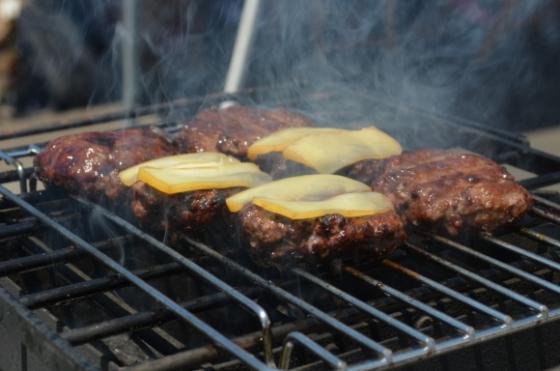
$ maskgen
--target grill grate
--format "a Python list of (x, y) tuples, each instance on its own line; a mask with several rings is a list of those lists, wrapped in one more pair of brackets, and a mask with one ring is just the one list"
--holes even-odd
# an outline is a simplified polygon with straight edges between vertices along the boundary
[[(293, 268), (286, 272), (271, 272), (255, 266), (241, 257), (230, 258), (223, 246), (210, 246), (183, 236), (181, 248), (173, 249), (160, 239), (144, 232), (123, 217), (85, 199), (37, 191), (37, 185), (18, 159), (38, 153), (41, 144), (2, 151), (1, 158), (16, 168), (0, 176), (3, 182), (18, 181), (21, 193), (17, 195), (0, 184), (0, 239), (6, 247), (0, 256), (0, 293), (23, 307), (26, 314), (52, 327), (43, 331), (60, 343), (53, 356), (71, 359), (77, 369), (97, 368), (116, 369), (127, 366), (134, 370), (163, 370), (200, 367), (211, 361), (215, 369), (232, 369), (246, 366), (257, 369), (290, 368), (321, 369), (324, 364), (337, 369), (364, 370), (400, 366), (552, 322), (560, 317), (560, 267), (557, 250), (560, 246), (560, 205), (554, 201), (555, 194), (535, 193), (536, 204), (522, 228), (494, 235), (486, 234), (466, 240), (453, 240), (437, 235), (414, 233), (398, 253), (379, 264), (342, 262), (334, 274), (326, 267), (317, 270)], [(535, 187), (549, 184), (552, 177), (541, 168), (530, 182)], [(94, 303), (109, 314), (84, 312)], [(522, 146), (508, 135), (505, 146)], [(179, 289), (166, 287), (170, 282), (179, 282)], [(519, 162), (531, 164), (530, 155)], [(536, 162), (541, 153), (532, 153)]]

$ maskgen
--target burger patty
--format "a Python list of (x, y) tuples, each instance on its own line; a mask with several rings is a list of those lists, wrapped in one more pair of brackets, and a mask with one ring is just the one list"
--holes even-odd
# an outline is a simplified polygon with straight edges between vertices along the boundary
[(226, 198), (242, 190), (241, 188), (214, 189), (182, 193), (174, 195), (169, 195), (162, 193), (142, 182), (138, 182), (132, 186), (132, 210), (139, 223), (148, 228), (158, 231), (168, 231), (173, 233), (182, 232), (189, 234), (203, 234), (209, 230), (221, 227), (227, 227), (230, 223), (232, 216), (228, 211), (225, 202)]
[(456, 153), (451, 151), (426, 149), (412, 152), (408, 152), (380, 161), (369, 160), (363, 161), (345, 169), (342, 174), (369, 184), (373, 190), (385, 194), (391, 199), (400, 215), (410, 224), (434, 230), (442, 230), (452, 235), (456, 235), (463, 230), (478, 230), (491, 231), (499, 227), (510, 224), (521, 218), (533, 203), (529, 192), (514, 181), (514, 177), (502, 167), (488, 159), (477, 155)]
[(371, 216), (347, 218), (337, 214), (333, 214), (306, 220), (292, 220), (277, 214), (272, 213), (250, 203), (240, 211), (238, 218), (242, 240), (249, 245), (251, 254), (256, 261), (263, 265), (274, 265), (289, 262), (303, 262), (307, 264), (337, 258), (355, 258), (362, 259), (367, 258), (382, 259), (396, 249), (405, 239), (404, 225), (399, 216), (393, 211)]
[(51, 141), (35, 158), (34, 163), (36, 176), (46, 184), (60, 187), (73, 194), (82, 194), (90, 198), (97, 199), (104, 197), (114, 199), (121, 195), (124, 187), (118, 178), (118, 172), (139, 163), (156, 158), (176, 154), (177, 150), (172, 142), (162, 134), (152, 129), (133, 129), (111, 132), (90, 132), (64, 136)]
[(242, 160), (246, 160), (248, 147), (256, 141), (274, 132), (285, 128), (313, 126), (313, 122), (301, 115), (281, 109), (268, 110), (236, 105), (221, 109), (215, 107), (202, 110), (176, 135), (175, 139), (183, 152), (204, 152), (208, 151), (221, 152), (235, 157)]

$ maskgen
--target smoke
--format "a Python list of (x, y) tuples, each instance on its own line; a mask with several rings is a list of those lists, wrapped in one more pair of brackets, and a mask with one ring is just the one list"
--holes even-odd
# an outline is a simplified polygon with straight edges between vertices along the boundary
[[(559, 3), (510, 1), (440, 0), (427, 3), (391, 0), (375, 1), (287, 0), (283, 1), (263, 1), (253, 47), (247, 67), (246, 86), (292, 86), (287, 96), (294, 101), (304, 102), (309, 91), (352, 91), (358, 89), (384, 95), (398, 105), (416, 106), (439, 112), (455, 114), (499, 126), (512, 126), (547, 119), (539, 116), (540, 104), (531, 97), (556, 84), (546, 80), (552, 75), (538, 64), (553, 57), (534, 50), (535, 41), (539, 40), (547, 46), (542, 50), (559, 49), (550, 35), (560, 35), (560, 30), (551, 17), (543, 18), (543, 14), (560, 14)], [(142, 29), (142, 37), (157, 62), (145, 75), (147, 86), (157, 86), (155, 101), (194, 94), (201, 95), (222, 90), (242, 3), (222, 1), (190, 2), (183, 7), (159, 8), (153, 21)], [(312, 116), (319, 113), (324, 107), (310, 100), (302, 104)], [(346, 110), (357, 109), (349, 97), (347, 101), (337, 102)], [(175, 9), (180, 9), (179, 14), (173, 13), (174, 27), (162, 27)], [(545, 27), (546, 31), (535, 34), (535, 27)], [(267, 96), (259, 96), (258, 100), (266, 102)], [(516, 104), (519, 100), (526, 102), (525, 106)], [(301, 82), (305, 83), (306, 90), (301, 89)]]
[(357, 88), (386, 96), (396, 104), (416, 106), (439, 112), (457, 113), (487, 122), (507, 124), (507, 110), (513, 87), (518, 91), (535, 89), (540, 71), (535, 69), (534, 56), (528, 48), (528, 23), (542, 3), (530, 2), (433, 1), (428, 3), (389, 1), (313, 1), (309, 2), (285, 1), (267, 5), (263, 12), (249, 74), (251, 83), (273, 84), (281, 80), (306, 81), (320, 90), (345, 89), (350, 91)]
[[(418, 106), (440, 112), (451, 113), (500, 126), (516, 126), (526, 122), (544, 123), (559, 113), (547, 103), (557, 101), (556, 88), (560, 75), (557, 71), (560, 7), (560, 1), (437, 0), (428, 2), (397, 0), (338, 0), (279, 1), (263, 0), (253, 47), (247, 66), (246, 86), (292, 86), (288, 96), (293, 100), (306, 99), (300, 83), (305, 82), (306, 91), (369, 91), (389, 97), (395, 104)], [(142, 103), (153, 103), (189, 96), (201, 96), (222, 90), (233, 45), (243, 1), (207, 0), (172, 0), (166, 1), (142, 0), (139, 31), (140, 59), (140, 86)], [(22, 17), (24, 39), (35, 55), (33, 68), (61, 100), (83, 100), (82, 91), (91, 104), (119, 99), (121, 87), (121, 45), (123, 30), (120, 21), (120, 1), (83, 0), (74, 2), (51, 0), (31, 3)], [(322, 107), (310, 102), (305, 102), (311, 115), (317, 114)], [(344, 109), (354, 109), (350, 100), (340, 103)]]

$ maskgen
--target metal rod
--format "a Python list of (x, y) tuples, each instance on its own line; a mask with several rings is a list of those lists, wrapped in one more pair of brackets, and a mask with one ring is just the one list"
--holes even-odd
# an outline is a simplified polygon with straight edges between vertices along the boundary
[[(131, 371), (141, 371), (189, 369), (193, 369), (197, 366), (223, 355), (223, 351), (212, 344), (211, 344), (187, 350), (155, 360), (145, 362), (140, 365), (131, 368)], [(318, 319), (310, 318), (288, 323), (274, 327), (272, 328), (273, 338), (282, 338), (291, 332), (311, 328), (319, 323)], [(240, 346), (246, 349), (252, 348), (259, 342), (262, 335), (261, 331), (257, 331), (234, 338), (233, 341)], [(348, 317), (356, 313), (355, 311), (350, 311), (352, 312)]]
[(34, 216), (73, 243), (88, 252), (109, 268), (117, 272), (158, 302), (167, 307), (184, 320), (189, 323), (201, 333), (224, 348), (230, 353), (244, 362), (250, 367), (256, 369), (268, 369), (269, 367), (263, 363), (250, 353), (241, 348), (215, 329), (201, 320), (193, 314), (179, 305), (174, 301), (122, 266), (105, 254), (96, 249), (95, 247), (55, 221), (45, 214), (14, 194), (2, 185), (0, 185), (0, 192), (4, 197), (20, 207), (28, 213)]
[[(546, 266), (553, 269), (560, 271), (560, 264), (536, 254), (509, 243), (487, 233), (482, 235), (483, 239), (491, 243), (530, 259)], [(520, 231), (524, 234), (545, 242), (549, 242), (542, 238), (549, 238), (536, 232), (533, 236), (533, 231), (523, 228)], [(560, 247), (560, 241), (552, 239), (556, 243), (558, 244), (554, 246)]]
[(185, 267), (190, 271), (196, 274), (215, 287), (231, 296), (243, 307), (258, 318), (263, 332), (263, 344), (267, 363), (274, 364), (270, 332), (271, 324), (268, 314), (261, 306), (228, 284), (218, 278), (195, 263), (168, 246), (157, 240), (152, 236), (142, 231), (130, 223), (113, 213), (87, 200), (77, 197), (72, 197), (82, 204), (99, 213), (109, 220), (135, 236), (145, 241), (158, 250), (166, 254)]
[(5, 152), (0, 149), (0, 159), (4, 160), (8, 165), (15, 167), (18, 176), (20, 191), (20, 193), (27, 193), (27, 187), (26, 174), (25, 169), (20, 161), (12, 157)]
[[(231, 95), (221, 92), (211, 93), (201, 97), (183, 98), (156, 104), (145, 106), (138, 106), (131, 110), (119, 109), (108, 113), (98, 114), (92, 117), (71, 120), (61, 119), (54, 122), (46, 122), (39, 127), (11, 132), (5, 131), (0, 134), (0, 141), (46, 133), (57, 132), (64, 130), (89, 126), (100, 124), (108, 124), (115, 121), (124, 120), (130, 118), (135, 118), (147, 115), (163, 113), (174, 110), (177, 113), (200, 107), (201, 103), (213, 104), (217, 104), (221, 102), (225, 99), (231, 99)], [(239, 93), (235, 95), (240, 98), (255, 92), (265, 92), (270, 90), (270, 87), (257, 87), (245, 88)], [(294, 84), (288, 83), (282, 83), (275, 85), (275, 90), (284, 89), (292, 89)], [(284, 99), (284, 104), (290, 103), (290, 99)], [(157, 125), (161, 127), (162, 125), (159, 120)], [(313, 95), (308, 98), (311, 99)]]
[(557, 203), (549, 200), (543, 197), (537, 196), (539, 195), (532, 194), (534, 201), (541, 204), (554, 209), (558, 211), (560, 211), (560, 204)]
[(560, 241), (556, 239), (550, 237), (543, 234), (526, 228), (523, 228), (519, 231), (523, 234), (531, 238), (541, 242), (544, 242), (555, 247), (560, 248)]
[(531, 209), (532, 213), (540, 217), (548, 220), (556, 224), (560, 224), (560, 216), (549, 211), (533, 206)]
[[(20, 235), (26, 233), (30, 234), (30, 233), (42, 228), (45, 228), (36, 220), (32, 219), (30, 220), (26, 220), (22, 222), (11, 224), (5, 225), (4, 224), (0, 230), (0, 238), (6, 237), (10, 237)], [(75, 220), (77, 214), (69, 214), (54, 218), (57, 222), (62, 224), (71, 222)]]
[(16, 224), (10, 224), (3, 226), (0, 232), (0, 238), (15, 236), (19, 236), (22, 234), (27, 233), (31, 231), (36, 230), (39, 224), (41, 224), (37, 222), (32, 220), (30, 221), (26, 221), (20, 222)]
[(140, 19), (140, 12), (142, 0), (122, 0), (122, 26), (121, 31), (122, 53), (122, 99), (125, 110), (131, 110), (137, 105), (139, 97), (140, 64), (139, 61), (139, 42), (138, 35)]
[(248, 63), (249, 55), (254, 37), (256, 25), (259, 13), (260, 4), (260, 0), (245, 0), (239, 23), (237, 34), (224, 86), (224, 93), (235, 93), (239, 91), (244, 80), (245, 75)]
[(367, 348), (382, 355), (380, 362), (384, 364), (391, 363), (392, 354), (391, 350), (364, 335), (341, 322), (307, 302), (277, 286), (228, 258), (224, 256), (208, 246), (192, 239), (187, 236), (181, 236), (185, 241), (205, 254), (215, 259), (228, 267), (244, 276), (255, 284), (265, 288), (275, 295), (307, 312), (332, 328), (344, 334), (358, 343)]
[[(64, 261), (65, 262), (69, 262), (86, 254), (86, 252), (78, 248), (72, 246), (47, 253), (44, 253), (13, 259), (6, 261), (0, 262), (0, 277), (9, 275), (14, 273), (41, 267)], [(130, 240), (130, 237), (118, 237), (110, 240), (92, 244), (102, 251), (108, 248), (113, 247), (113, 243), (121, 243), (126, 240)]]
[(473, 327), (458, 320), (412, 297), (367, 275), (356, 269), (348, 266), (344, 266), (343, 269), (353, 276), (383, 291), (383, 292), (420, 310), (458, 330), (465, 334), (465, 339), (472, 338), (474, 331)]
[[(125, 331), (132, 331), (139, 328), (153, 325), (169, 321), (173, 319), (173, 313), (165, 308), (157, 311), (152, 311), (137, 313), (113, 319), (83, 327), (71, 329), (62, 333), (61, 336), (73, 345), (80, 345), (98, 339), (104, 338), (121, 333)], [(226, 304), (234, 300), (225, 293), (221, 292), (201, 297), (186, 302), (178, 303), (194, 313), (204, 311), (217, 306)]]
[(481, 312), (487, 314), (496, 319), (502, 322), (506, 329), (511, 326), (512, 319), (510, 316), (494, 309), (459, 292), (437, 282), (408, 268), (388, 259), (387, 259), (382, 262), (388, 266), (414, 279), (419, 281), (444, 294), (467, 305), (472, 307)]
[(16, 159), (29, 156), (36, 155), (40, 152), (41, 148), (36, 144), (31, 144), (29, 145), (8, 151), (5, 151), (9, 157)]
[(543, 304), (535, 301), (505, 287), (489, 280), (479, 275), (440, 257), (430, 253), (421, 248), (414, 245), (408, 242), (405, 242), (404, 246), (429, 259), (479, 283), (485, 286), (533, 309), (539, 313), (541, 319), (547, 319), (549, 309)]
[(288, 334), (285, 340), (281, 355), (280, 368), (283, 369), (289, 369), (292, 354), (295, 343), (298, 343), (310, 351), (334, 369), (339, 370), (348, 368), (345, 362), (305, 335), (300, 332), (296, 331)]
[(398, 320), (375, 308), (363, 301), (333, 286), (319, 278), (298, 268), (291, 270), (297, 275), (313, 283), (364, 312), (372, 316), (405, 333), (423, 344), (426, 354), (434, 348), (434, 340), (429, 336), (415, 329), (403, 322)]
[[(122, 287), (127, 285), (128, 281), (124, 278), (114, 274), (111, 274), (106, 276), (86, 281), (59, 287), (30, 294), (20, 297), (20, 301), (31, 309), (34, 309), (58, 302), (62, 300), (73, 299), (97, 293), (101, 293), (105, 291)], [(185, 268), (176, 263), (169, 263), (139, 270), (131, 272), (145, 280), (157, 278), (162, 276), (176, 274)]]
[(528, 281), (538, 285), (556, 293), (560, 295), (560, 286), (554, 284), (532, 274), (517, 268), (511, 265), (474, 250), (464, 245), (441, 236), (433, 236), (434, 239), (446, 245), (482, 260), (508, 272), (523, 278)]
[(555, 172), (547, 173), (542, 175), (533, 177), (519, 181), (521, 185), (528, 189), (534, 189), (549, 186), (547, 185), (557, 184), (560, 180), (560, 170)]
[[(0, 183), (5, 183), (13, 181), (19, 181), (20, 179), (20, 173), (16, 170), (8, 170), (0, 173)], [(35, 172), (33, 168), (30, 167), (23, 170), (25, 178), (29, 178), (32, 173)]]
[[(198, 366), (222, 356), (224, 352), (212, 344), (211, 344), (187, 350), (158, 359), (145, 362), (137, 366), (131, 367), (129, 371), (148, 371), (159, 370), (157, 371), (184, 369), (194, 369)], [(290, 333), (296, 331), (322, 331), (321, 322), (315, 318), (310, 317), (305, 319), (287, 323), (273, 327), (272, 332), (274, 339), (282, 339)], [(240, 346), (246, 349), (253, 348), (258, 342), (262, 335), (260, 331), (257, 331), (234, 338), (233, 341)], [(356, 314), (360, 314), (353, 308), (349, 308), (335, 313), (343, 320), (347, 320), (356, 319)]]

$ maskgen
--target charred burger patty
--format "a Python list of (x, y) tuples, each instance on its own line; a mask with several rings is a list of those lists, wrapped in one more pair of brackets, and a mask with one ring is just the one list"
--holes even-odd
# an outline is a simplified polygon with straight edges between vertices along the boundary
[(349, 218), (334, 214), (326, 215), (316, 218), (304, 220), (292, 220), (277, 214), (270, 212), (250, 203), (239, 212), (239, 220), (243, 240), (248, 243), (252, 256), (260, 263), (264, 265), (277, 264), (284, 262), (299, 262), (312, 263), (334, 258), (368, 258), (381, 259), (393, 252), (405, 239), (405, 234), (403, 222), (393, 210), (377, 215)]
[(196, 115), (193, 120), (186, 124), (182, 131), (178, 133), (175, 139), (183, 152), (203, 152), (210, 151), (221, 152), (243, 160), (247, 159), (247, 150), (250, 145), (259, 139), (278, 130), (291, 127), (300, 127), (313, 126), (312, 121), (296, 113), (280, 109), (267, 110), (240, 106), (231, 106), (223, 109), (214, 107), (203, 110)]
[(176, 232), (184, 232), (190, 234), (197, 234), (205, 232), (208, 228), (217, 227), (225, 227), (231, 218), (225, 206), (225, 199), (230, 196), (240, 191), (240, 188), (214, 189), (182, 193), (174, 195), (168, 195), (160, 192), (142, 182), (137, 182), (132, 188), (132, 210), (134, 215), (141, 224), (155, 230), (162, 230)]
[(437, 230), (443, 230), (452, 235), (456, 235), (462, 230), (479, 230), (490, 231), (513, 222), (521, 218), (531, 205), (531, 197), (525, 189), (514, 181), (513, 177), (505, 169), (489, 159), (477, 155), (456, 153), (452, 151), (428, 149), (410, 152), (381, 161), (363, 161), (345, 169), (343, 174), (371, 185), (372, 189), (388, 196), (394, 204), (400, 215), (410, 224)]
[(118, 172), (136, 164), (160, 157), (176, 154), (176, 148), (164, 135), (151, 129), (129, 129), (115, 132), (90, 132), (65, 136), (52, 140), (35, 158), (34, 163), (36, 176), (46, 184), (61, 187), (73, 194), (82, 194), (94, 199), (98, 199), (102, 196), (112, 199), (117, 198), (124, 189), (118, 178)]

